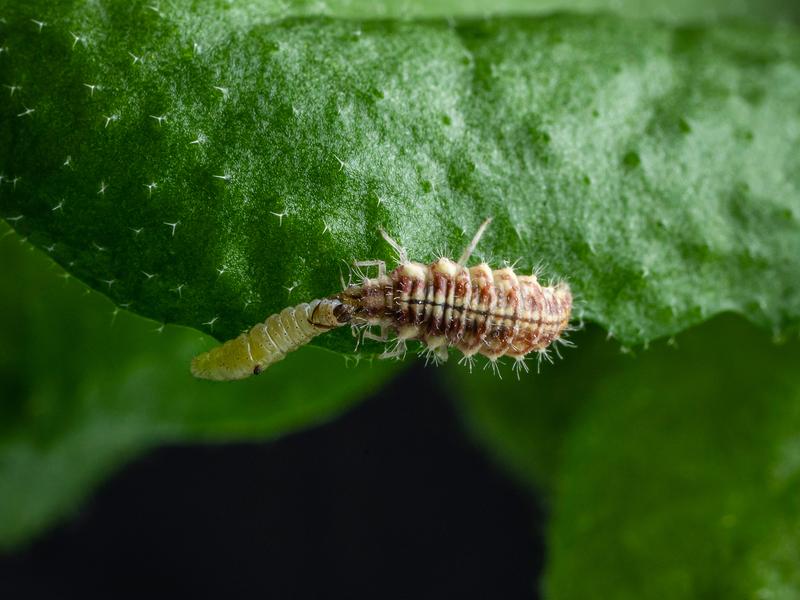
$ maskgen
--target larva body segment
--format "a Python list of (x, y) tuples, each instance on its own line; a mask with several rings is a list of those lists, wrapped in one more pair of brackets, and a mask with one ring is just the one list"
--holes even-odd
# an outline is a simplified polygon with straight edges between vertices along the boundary
[(389, 331), (396, 335), (394, 349), (383, 353), (383, 358), (404, 355), (406, 340), (420, 340), (435, 363), (447, 360), (448, 347), (457, 347), (470, 365), (474, 355), (480, 354), (489, 358), (493, 367), (501, 356), (516, 358), (516, 366), (524, 367), (524, 357), (533, 352), (545, 352), (551, 344), (559, 339), (569, 324), (572, 302), (569, 286), (564, 282), (551, 286), (542, 286), (534, 275), (518, 276), (511, 267), (493, 270), (485, 262), (469, 268), (465, 266), (490, 220), (486, 220), (457, 263), (444, 257), (428, 265), (408, 260), (405, 250), (383, 232), (384, 239), (398, 252), (400, 264), (388, 275), (382, 261), (357, 262), (355, 267), (378, 266), (378, 277), (347, 286), (342, 292), (331, 297), (287, 308), (236, 338), (193, 359), (191, 372), (197, 377), (215, 380), (241, 379), (257, 373), (325, 331), (348, 324), (357, 329), (378, 325), (381, 329), (380, 337), (364, 331), (364, 337), (388, 342)]
[(348, 288), (341, 296), (343, 302), (353, 306), (352, 322), (379, 326), (396, 332), (398, 340), (419, 340), (442, 359), (446, 357), (446, 346), (456, 347), (467, 357), (480, 354), (494, 360), (506, 356), (521, 359), (532, 352), (544, 350), (560, 336), (569, 323), (572, 301), (569, 287), (563, 283), (548, 287), (542, 286), (534, 276), (517, 276), (511, 268), (493, 270), (485, 263), (468, 268), (443, 257), (430, 265), (411, 262), (399, 266), (391, 273)]

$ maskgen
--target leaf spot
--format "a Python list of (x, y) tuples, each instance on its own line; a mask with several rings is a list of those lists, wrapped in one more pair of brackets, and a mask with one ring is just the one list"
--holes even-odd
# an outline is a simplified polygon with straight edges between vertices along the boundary
[(632, 169), (637, 167), (641, 164), (641, 160), (639, 154), (634, 151), (628, 151), (623, 157), (623, 165), (628, 168)]

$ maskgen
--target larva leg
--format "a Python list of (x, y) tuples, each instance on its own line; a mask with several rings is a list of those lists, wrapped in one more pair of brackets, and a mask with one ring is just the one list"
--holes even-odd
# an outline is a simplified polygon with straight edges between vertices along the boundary
[(363, 343), (364, 329), (354, 324), (351, 324), (351, 332), (352, 336), (356, 339), (356, 344), (353, 352), (358, 352), (359, 347)]
[(386, 326), (380, 326), (380, 335), (373, 334), (369, 328), (365, 329), (362, 338), (380, 342), (384, 342), (388, 341), (388, 330)]
[(384, 261), (376, 260), (369, 261), (356, 261), (352, 264), (357, 268), (376, 266), (378, 267), (378, 278), (383, 279), (386, 274), (386, 265)]
[(398, 339), (392, 348), (388, 348), (378, 357), (381, 359), (388, 359), (393, 358), (400, 359), (404, 357), (407, 351), (406, 343), (406, 339)]
[(458, 261), (458, 265), (465, 266), (471, 255), (477, 246), (486, 229), (493, 219), (490, 217), (485, 220), (481, 225), (468, 246), (465, 249)]
[(388, 235), (386, 231), (381, 228), (379, 230), (381, 235), (388, 244), (397, 252), (398, 256), (398, 263), (404, 264), (409, 262), (408, 256), (406, 250), (396, 241)]

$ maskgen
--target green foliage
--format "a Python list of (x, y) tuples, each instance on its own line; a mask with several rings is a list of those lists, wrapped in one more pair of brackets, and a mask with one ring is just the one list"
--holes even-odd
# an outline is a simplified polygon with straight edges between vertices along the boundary
[[(0, 167), (18, 183), (4, 183), (0, 212), (20, 231), (81, 279), (142, 315), (228, 337), (290, 303), (336, 292), (344, 258), (392, 258), (376, 232), (383, 225), (419, 259), (428, 260), (445, 245), (455, 254), (487, 214), (496, 219), (480, 250), (494, 260), (522, 257), (520, 270), (544, 262), (548, 274), (567, 278), (580, 298), (583, 313), (629, 344), (674, 333), (728, 309), (778, 331), (796, 325), (800, 316), (799, 155), (800, 36), (795, 29), (724, 25), (664, 25), (609, 16), (497, 17), (489, 20), (361, 21), (288, 15), (211, 3), (169, 3), (155, 9), (143, 3), (114, 3), (99, 11), (93, 3), (41, 2), (6, 5), (5, 44), (0, 79), (21, 86), (0, 109)], [(349, 352), (353, 343), (343, 330), (319, 342)]]
[(111, 469), (157, 443), (197, 440), (215, 441), (272, 438), (331, 418), (377, 387), (394, 369), (393, 364), (379, 363), (347, 369), (342, 357), (328, 351), (313, 348), (303, 349), (257, 378), (232, 387), (192, 379), (185, 367), (193, 354), (208, 348), (214, 341), (190, 329), (160, 325), (124, 311), (119, 311), (105, 298), (64, 275), (49, 259), (18, 244), (16, 237), (5, 236), (0, 245), (3, 260), (0, 272), (0, 363), (0, 548), (23, 541), (64, 513), (72, 510)]
[(288, 6), (279, 2), (264, 0), (249, 5), (250, 17), (257, 17), (265, 13), (280, 17), (295, 16), (334, 16), (354, 19), (375, 18), (388, 18), (403, 19), (431, 17), (482, 17), (501, 14), (539, 14), (567, 10), (579, 12), (594, 12), (613, 11), (629, 17), (654, 18), (669, 21), (681, 21), (727, 17), (740, 17), (769, 21), (778, 19), (795, 20), (800, 16), (800, 7), (795, 3), (784, 0), (700, 0), (587, 0), (494, 0), (490, 2), (483, 0), (361, 0), (330, 0), (324, 3), (317, 0), (297, 0)]
[(800, 490), (800, 371), (800, 341), (774, 346), (766, 334), (728, 315), (677, 337), (677, 347), (662, 344), (635, 357), (619, 354), (595, 327), (578, 337), (579, 349), (535, 378), (516, 383), (477, 373), (467, 380), (457, 371), (448, 375), (464, 400), (461, 405), (469, 427), (515, 475), (546, 495), (552, 516), (548, 534), (549, 563), (544, 586), (551, 598), (791, 598), (800, 591), (797, 562), (800, 510), (796, 501)]
[[(479, 0), (279, 2), (86, 2), (0, 0), (0, 137), (0, 216), (79, 279), (155, 324), (121, 310), (73, 280), (64, 282), (9, 236), (0, 248), (0, 545), (17, 544), (71, 508), (116, 464), (163, 440), (269, 438), (332, 417), (391, 374), (391, 366), (344, 370), (342, 356), (305, 348), (255, 380), (224, 387), (189, 379), (188, 358), (213, 342), (193, 331), (159, 323), (178, 323), (228, 338), (286, 305), (336, 292), (344, 260), (393, 257), (376, 232), (382, 225), (422, 261), (444, 248), (456, 255), (485, 216), (496, 218), (477, 252), (495, 264), (522, 256), (521, 271), (544, 262), (546, 274), (569, 280), (579, 299), (579, 312), (628, 345), (674, 335), (721, 312), (737, 313), (762, 326), (758, 330), (729, 315), (679, 336), (679, 349), (658, 346), (626, 357), (593, 326), (564, 361), (518, 383), (448, 370), (470, 429), (508, 469), (547, 497), (552, 514), (546, 587), (551, 597), (796, 597), (798, 464), (799, 345), (771, 346), (767, 335), (786, 333), (800, 322), (800, 34), (796, 26), (773, 22), (800, 18), (797, 2), (622, 0), (610, 14), (541, 14), (558, 7), (584, 13), (606, 8), (606, 0), (497, 0), (488, 19)], [(318, 342), (351, 353), (353, 342), (343, 330)], [(748, 23), (719, 22), (716, 17), (748, 17)]]

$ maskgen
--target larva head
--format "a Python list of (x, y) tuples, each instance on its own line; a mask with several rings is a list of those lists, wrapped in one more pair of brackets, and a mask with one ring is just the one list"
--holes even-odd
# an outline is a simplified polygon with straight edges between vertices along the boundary
[(345, 289), (338, 297), (343, 305), (347, 306), (351, 311), (351, 316), (356, 315), (363, 317), (373, 316), (381, 313), (385, 305), (385, 300), (384, 289), (378, 282), (378, 280), (366, 279), (362, 285), (352, 285)]

